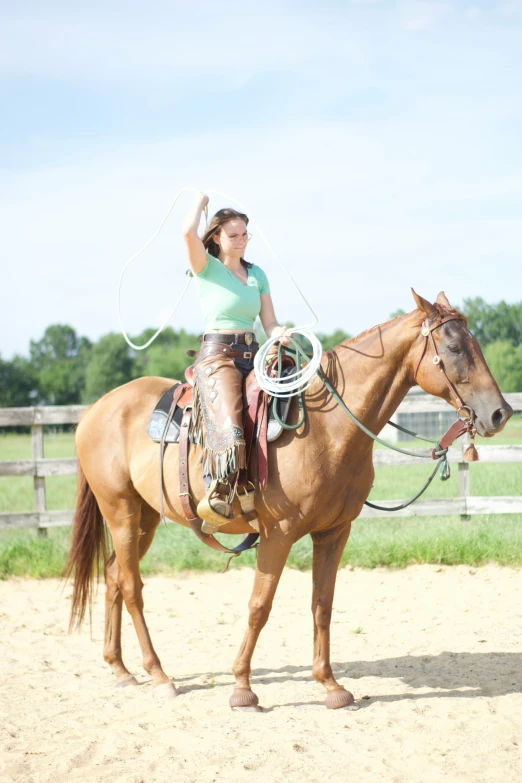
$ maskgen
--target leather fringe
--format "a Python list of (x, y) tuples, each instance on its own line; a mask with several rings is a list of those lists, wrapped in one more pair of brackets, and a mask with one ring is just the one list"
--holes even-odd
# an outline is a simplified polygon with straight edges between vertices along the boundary
[(203, 452), (199, 462), (203, 467), (203, 474), (208, 475), (213, 479), (217, 479), (226, 483), (230, 475), (246, 468), (246, 445), (244, 440), (236, 440), (224, 449), (217, 451), (209, 446), (205, 431), (199, 391), (197, 381), (193, 389), (193, 403), (192, 430), (194, 442), (203, 448)]

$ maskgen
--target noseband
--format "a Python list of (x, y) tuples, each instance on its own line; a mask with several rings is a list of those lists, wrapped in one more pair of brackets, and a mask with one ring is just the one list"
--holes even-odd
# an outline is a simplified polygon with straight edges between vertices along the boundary
[(433, 335), (433, 331), (437, 329), (445, 323), (454, 320), (462, 320), (460, 316), (456, 315), (450, 315), (445, 317), (430, 327), (427, 318), (422, 324), (421, 334), (424, 338), (424, 342), (423, 349), (414, 374), (414, 379), (417, 383), (417, 375), (422, 361), (427, 352), (428, 344), (431, 343), (433, 351), (432, 363), (439, 368), (450, 391), (450, 393), (454, 398), (457, 405), (457, 415), (466, 426), (466, 430), (473, 439), (476, 433), (476, 428), (474, 424), (476, 417), (474, 410), (469, 406), (464, 404), (454, 385), (450, 380), (446, 372), (442, 359), (438, 353), (435, 341)]

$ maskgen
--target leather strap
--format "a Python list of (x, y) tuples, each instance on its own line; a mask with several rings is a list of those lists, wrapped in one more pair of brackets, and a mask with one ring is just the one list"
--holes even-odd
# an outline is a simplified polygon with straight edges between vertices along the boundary
[(192, 414), (192, 409), (186, 408), (183, 415), (180, 429), (179, 444), (179, 466), (180, 488), (180, 499), (184, 514), (189, 522), (198, 520), (190, 494), (188, 470), (188, 455), (189, 433), (189, 426)]
[(260, 484), (263, 490), (267, 488), (268, 472), (267, 435), (268, 405), (267, 400), (267, 396), (264, 392), (261, 397), (261, 404), (258, 409), (261, 419), (259, 423), (258, 430), (257, 450), (258, 456), (258, 472)]
[(257, 443), (258, 465), (258, 472), (260, 484), (263, 489), (266, 489), (268, 476), (267, 435), (267, 423), (268, 419), (267, 400), (267, 396), (261, 388), (255, 388), (252, 393), (246, 416), (245, 428), (246, 456), (246, 464), (249, 465), (252, 448), (256, 422), (259, 421)]
[(245, 430), (246, 456), (246, 463), (248, 466), (252, 447), (255, 425), (257, 418), (262, 390), (259, 386), (253, 390), (249, 404), (246, 413)]
[(172, 402), (169, 411), (166, 423), (160, 441), (160, 451), (159, 456), (160, 462), (159, 466), (160, 478), (160, 518), (163, 522), (165, 518), (164, 509), (164, 484), (163, 467), (165, 447), (165, 439), (178, 402), (183, 394), (190, 386), (188, 383), (184, 384), (181, 383), (174, 389)]
[(439, 451), (448, 449), (451, 444), (458, 438), (466, 432), (471, 432), (470, 425), (473, 426), (469, 420), (457, 419), (449, 428), (442, 437), (439, 443), (440, 448), (434, 448), (432, 451), (432, 458), (437, 461), (440, 457)]
[(444, 377), (445, 382), (450, 392), (453, 396), (458, 406), (458, 412), (462, 409), (466, 409), (469, 413), (468, 432), (472, 433), (474, 429), (473, 422), (476, 417), (473, 409), (465, 405), (456, 388), (449, 378), (445, 370), (443, 361), (438, 353), (436, 344), (433, 335), (433, 331), (448, 321), (461, 319), (460, 315), (449, 315), (434, 324), (431, 327), (426, 319), (422, 325), (422, 334), (425, 338), (422, 352), (416, 367), (414, 375), (414, 380), (416, 381), (418, 372), (422, 361), (426, 353), (428, 344), (431, 340), (434, 354), (433, 359), (433, 363), (438, 366)]

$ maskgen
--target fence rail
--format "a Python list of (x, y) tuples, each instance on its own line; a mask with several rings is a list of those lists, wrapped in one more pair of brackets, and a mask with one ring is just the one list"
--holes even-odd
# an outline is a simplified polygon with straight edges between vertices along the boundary
[[(77, 472), (77, 458), (45, 459), (44, 454), (44, 425), (76, 424), (87, 406), (47, 406), (26, 408), (0, 408), (0, 427), (31, 426), (32, 460), (0, 460), (0, 477), (13, 476), (33, 476), (34, 487), (35, 510), (30, 512), (0, 512), (0, 530), (36, 528), (44, 536), (47, 528), (67, 526), (71, 524), (74, 510), (46, 510), (45, 477), (73, 475)], [(451, 447), (448, 454), (449, 463), (458, 464), (458, 497), (446, 499), (430, 499), (420, 500), (397, 514), (402, 517), (414, 517), (438, 515), (460, 515), (464, 520), (475, 514), (522, 514), (522, 496), (490, 497), (470, 496), (469, 463), (463, 461), (464, 445)], [(522, 462), (522, 445), (480, 445), (479, 450), (481, 462)], [(449, 410), (446, 402), (437, 398), (414, 395), (407, 397), (399, 407), (397, 413), (428, 412), (440, 412)], [(395, 452), (376, 449), (374, 453), (374, 465), (418, 465), (417, 458)], [(504, 394), (514, 411), (522, 412), (522, 393)], [(365, 506), (359, 517), (386, 517), (389, 512), (376, 510)], [(379, 500), (379, 505), (394, 506), (401, 502), (396, 500)], [(426, 449), (413, 449), (420, 454), (426, 453)]]

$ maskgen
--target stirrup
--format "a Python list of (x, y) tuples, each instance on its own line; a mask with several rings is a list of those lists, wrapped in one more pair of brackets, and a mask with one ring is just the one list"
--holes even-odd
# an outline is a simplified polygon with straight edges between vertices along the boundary
[(197, 514), (203, 521), (201, 531), (207, 533), (214, 533), (220, 527), (234, 518), (234, 512), (231, 504), (225, 500), (218, 496), (213, 496), (218, 487), (218, 481), (213, 481), (206, 495), (199, 503), (197, 507)]

